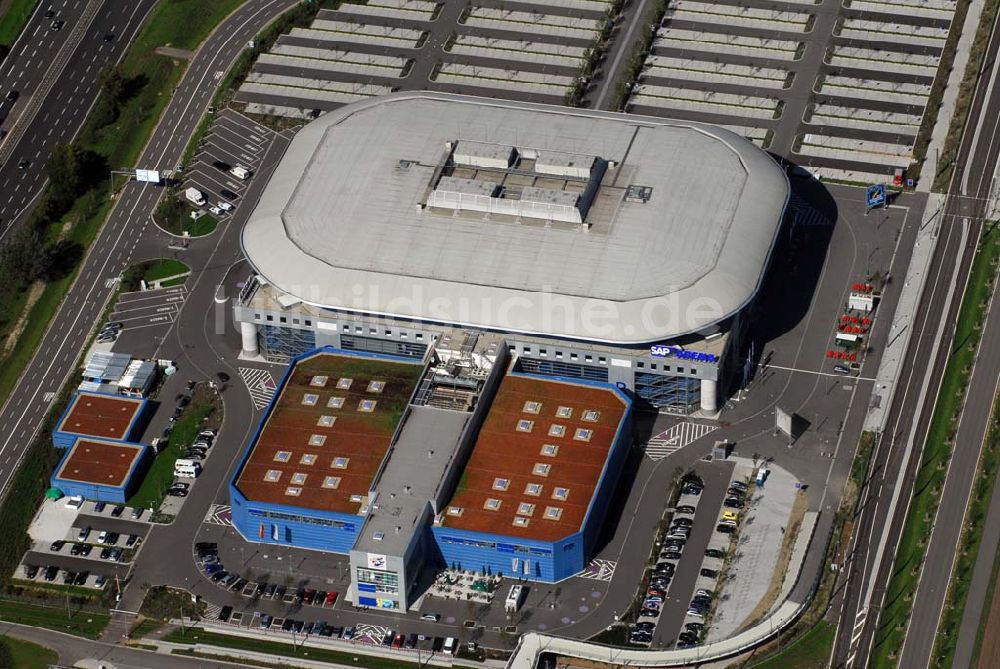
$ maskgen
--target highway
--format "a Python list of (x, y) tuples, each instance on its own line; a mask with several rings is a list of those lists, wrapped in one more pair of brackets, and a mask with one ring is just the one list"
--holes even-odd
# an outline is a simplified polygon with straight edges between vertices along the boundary
[[(47, 181), (46, 164), (49, 153), (55, 145), (72, 143), (97, 97), (99, 74), (106, 66), (120, 61), (156, 0), (128, 2), (121, 0), (65, 0), (53, 3), (54, 19), (45, 18), (48, 2), (40, 4), (0, 70), (3, 94), (0, 121), (6, 133), (0, 149), (0, 239), (8, 232), (14, 223), (26, 216)], [(55, 18), (66, 22), (60, 30), (52, 30), (50, 24)], [(5, 96), (16, 90), (16, 100), (10, 102)]]
[[(955, 318), (981, 230), (983, 209), (1000, 152), (1000, 91), (989, 85), (995, 75), (995, 60), (999, 46), (996, 32), (988, 45), (987, 65), (977, 89), (941, 219), (937, 245), (914, 321), (911, 339), (884, 432), (873, 460), (874, 467), (862, 496), (847, 563), (833, 666), (865, 667), (881, 630), (904, 621), (882, 620), (880, 615), (893, 569), (896, 548), (908, 511), (908, 505), (944, 366), (950, 352)], [(998, 373), (1000, 337), (990, 335), (997, 327), (994, 317), (984, 335), (962, 422), (925, 563), (935, 567), (923, 571), (909, 624), (900, 667), (922, 667), (928, 665), (974, 471)]]
[[(121, 191), (105, 225), (92, 245), (73, 284), (59, 308), (33, 357), (0, 414), (0, 495), (5, 494), (12, 476), (50, 406), (46, 393), (58, 391), (71, 373), (105, 305), (116, 289), (107, 281), (116, 277), (133, 261), (133, 253), (147, 228), (135, 222), (148, 219), (162, 193), (160, 186), (132, 182)], [(223, 21), (198, 50), (140, 158), (140, 165), (153, 169), (168, 169), (176, 165), (205, 112), (223, 72), (227, 70), (250, 39), (279, 14), (294, 4), (296, 0), (249, 0)]]

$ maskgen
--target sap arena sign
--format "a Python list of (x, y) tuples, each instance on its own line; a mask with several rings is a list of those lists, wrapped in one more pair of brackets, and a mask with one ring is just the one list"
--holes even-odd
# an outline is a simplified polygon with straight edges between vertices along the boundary
[(673, 357), (684, 360), (690, 360), (713, 363), (717, 361), (717, 356), (713, 354), (694, 351), (688, 351), (676, 346), (660, 345), (654, 345), (650, 347), (650, 354), (654, 357), (660, 358)]

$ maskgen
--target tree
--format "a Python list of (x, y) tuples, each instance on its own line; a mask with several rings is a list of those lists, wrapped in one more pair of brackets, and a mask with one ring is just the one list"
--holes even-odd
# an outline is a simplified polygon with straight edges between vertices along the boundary
[(101, 128), (110, 124), (117, 120), (122, 106), (127, 96), (127, 81), (118, 66), (109, 64), (103, 68), (99, 75), (98, 81), (99, 87), (99, 95), (95, 103), (92, 115), (92, 124), (94, 129)]

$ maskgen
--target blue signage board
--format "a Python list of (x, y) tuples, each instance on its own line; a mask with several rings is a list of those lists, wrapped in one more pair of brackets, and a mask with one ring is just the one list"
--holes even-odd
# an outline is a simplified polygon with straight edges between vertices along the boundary
[(866, 206), (870, 211), (870, 209), (886, 205), (887, 195), (886, 186), (883, 184), (875, 184), (867, 187), (866, 196)]
[(691, 360), (705, 362), (716, 362), (718, 357), (714, 354), (706, 353), (695, 351), (688, 351), (676, 346), (660, 345), (654, 345), (650, 347), (650, 355), (657, 358), (673, 357), (684, 360)]

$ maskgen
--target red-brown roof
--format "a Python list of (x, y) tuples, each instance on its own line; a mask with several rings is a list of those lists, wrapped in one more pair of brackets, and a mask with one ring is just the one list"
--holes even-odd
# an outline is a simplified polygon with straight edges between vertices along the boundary
[[(337, 512), (356, 513), (361, 503), (351, 496), (366, 496), (422, 370), (422, 365), (320, 353), (298, 363), (283, 386), (237, 481), (237, 487), (249, 500)], [(373, 411), (362, 411), (362, 401), (375, 401)], [(337, 388), (340, 379), (350, 379), (349, 388)], [(335, 397), (343, 401), (339, 408), (328, 404)], [(335, 466), (336, 458), (346, 458), (346, 466)], [(324, 417), (335, 419), (331, 425), (320, 425)], [(312, 404), (303, 403), (307, 394), (315, 397)], [(289, 488), (297, 489), (297, 495), (286, 494)], [(372, 382), (384, 384), (381, 388), (371, 386)], [(340, 480), (327, 482), (327, 477), (335, 477)], [(304, 480), (295, 479), (295, 475), (304, 475)], [(325, 385), (318, 384), (325, 377)]]
[(66, 480), (117, 487), (123, 486), (134, 463), (145, 447), (141, 445), (119, 443), (93, 439), (78, 439), (71, 448), (55, 478)]
[(88, 436), (119, 440), (125, 439), (132, 423), (142, 405), (142, 400), (95, 393), (80, 392), (73, 399), (70, 407), (63, 420), (57, 427), (57, 431)]
[[(521, 376), (507, 376), (500, 386), (456, 491), (445, 512), (444, 525), (448, 527), (553, 542), (580, 529), (627, 406), (613, 390)], [(589, 442), (576, 437), (577, 430), (590, 430)], [(500, 500), (499, 509), (486, 508), (487, 500)], [(530, 431), (518, 430), (519, 421), (530, 421)], [(554, 497), (557, 488), (568, 492), (564, 500)], [(527, 526), (514, 525), (515, 517), (527, 518)], [(545, 517), (549, 507), (557, 510), (558, 517)], [(528, 493), (528, 485), (541, 486), (537, 494)], [(586, 412), (596, 412), (596, 420), (585, 420)], [(544, 475), (535, 465), (549, 465)], [(452, 506), (462, 510), (460, 517), (452, 513)], [(534, 509), (521, 509), (521, 504), (534, 504)], [(569, 416), (558, 416), (559, 409), (565, 409)], [(561, 437), (552, 426), (565, 429)], [(496, 488), (506, 480), (506, 491)], [(542, 454), (551, 450), (556, 447), (555, 455)]]

